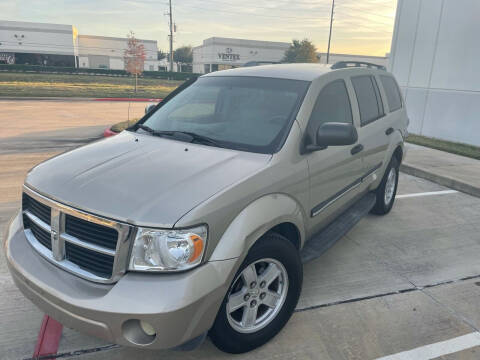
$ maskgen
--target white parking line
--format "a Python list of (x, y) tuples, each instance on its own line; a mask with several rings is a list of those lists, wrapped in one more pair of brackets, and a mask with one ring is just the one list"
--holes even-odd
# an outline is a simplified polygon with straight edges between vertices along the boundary
[(402, 198), (417, 197), (424, 196), (439, 195), (456, 193), (459, 191), (455, 190), (444, 190), (442, 191), (426, 192), (420, 193), (406, 194), (400, 195), (396, 195), (396, 197), (397, 199)]
[(480, 332), (474, 332), (448, 340), (432, 344), (427, 345), (410, 350), (387, 356), (375, 359), (378, 360), (422, 360), (433, 359), (445, 355), (454, 353), (480, 345)]

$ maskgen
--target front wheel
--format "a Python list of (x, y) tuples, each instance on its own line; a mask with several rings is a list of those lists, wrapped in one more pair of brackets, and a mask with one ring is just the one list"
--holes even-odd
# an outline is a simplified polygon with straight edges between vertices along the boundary
[(231, 353), (241, 353), (249, 351), (264, 344), (276, 335), (284, 326), (292, 314), (298, 301), (301, 289), (303, 276), (302, 267), (298, 251), (289, 240), (278, 234), (272, 233), (266, 235), (256, 244), (251, 249), (236, 275), (222, 304), (210, 334), (213, 343), (221, 350)]
[(393, 206), (396, 194), (398, 184), (399, 168), (399, 164), (397, 159), (393, 157), (390, 162), (387, 168), (383, 178), (379, 186), (376, 191), (376, 203), (371, 212), (375, 214), (382, 215), (386, 214), (390, 211)]

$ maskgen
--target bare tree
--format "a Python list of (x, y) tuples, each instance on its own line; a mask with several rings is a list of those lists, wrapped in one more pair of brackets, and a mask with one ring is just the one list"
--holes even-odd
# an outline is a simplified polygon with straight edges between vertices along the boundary
[(124, 54), (125, 70), (129, 73), (135, 76), (135, 94), (137, 91), (137, 82), (138, 76), (143, 72), (146, 55), (145, 49), (143, 44), (141, 44), (139, 40), (135, 38), (133, 31), (130, 31), (127, 35), (128, 40), (127, 43), (127, 49), (125, 49)]

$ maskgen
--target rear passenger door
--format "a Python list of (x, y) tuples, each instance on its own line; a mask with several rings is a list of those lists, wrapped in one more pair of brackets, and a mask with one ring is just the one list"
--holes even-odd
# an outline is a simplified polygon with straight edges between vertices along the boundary
[(391, 122), (385, 115), (385, 110), (380, 90), (376, 77), (372, 74), (368, 74), (352, 76), (351, 80), (356, 98), (360, 120), (360, 127), (358, 130), (358, 141), (362, 148), (364, 177), (373, 173), (382, 167), (385, 161), (385, 156), (389, 143), (389, 134), (391, 126)]

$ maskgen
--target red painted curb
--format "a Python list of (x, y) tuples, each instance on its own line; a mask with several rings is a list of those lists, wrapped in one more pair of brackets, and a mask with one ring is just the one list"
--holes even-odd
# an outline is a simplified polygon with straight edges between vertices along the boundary
[(41, 356), (52, 355), (57, 354), (63, 327), (59, 322), (52, 318), (47, 315), (44, 315), (34, 351), (33, 358), (37, 358)]
[(128, 101), (147, 102), (159, 102), (163, 99), (149, 98), (97, 98), (92, 100), (97, 101)]
[(113, 136), (118, 134), (118, 133), (113, 131), (109, 128), (106, 128), (104, 131), (103, 135), (104, 137), (108, 137)]

